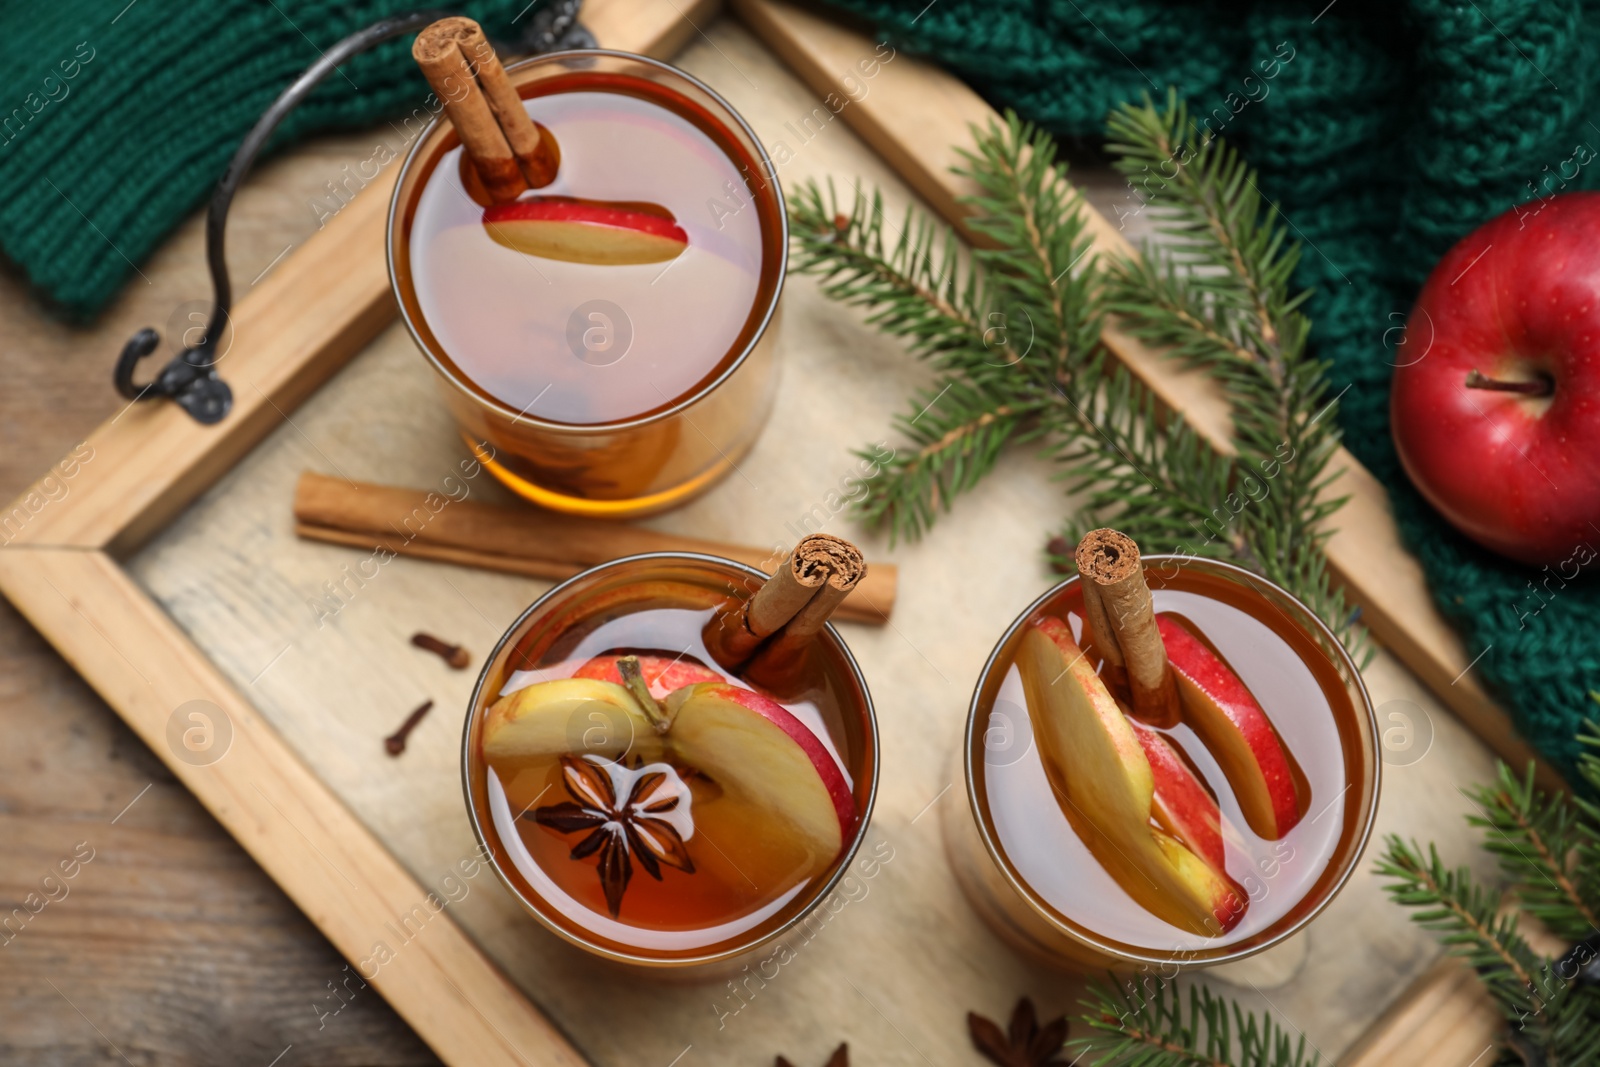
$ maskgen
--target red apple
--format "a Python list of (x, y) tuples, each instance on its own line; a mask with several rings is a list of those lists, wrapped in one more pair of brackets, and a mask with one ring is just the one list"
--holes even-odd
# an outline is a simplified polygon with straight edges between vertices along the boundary
[(687, 246), (688, 236), (666, 209), (643, 203), (608, 203), (553, 196), (528, 198), (486, 208), (481, 219), (490, 237), (500, 244), (534, 256), (577, 263), (613, 265), (658, 263), (676, 258)]
[(1290, 756), (1263, 709), (1241, 679), (1204, 644), (1172, 616), (1158, 613), (1155, 620), (1177, 682), (1185, 721), (1202, 740), (1226, 776), (1248, 824), (1255, 833), (1269, 839), (1282, 838), (1303, 815)]
[[(663, 701), (671, 692), (700, 682), (724, 681), (723, 675), (695, 660), (651, 654), (637, 654), (642, 675), (653, 697)], [(624, 684), (616, 662), (625, 654), (609, 653), (589, 659), (574, 672), (573, 677), (602, 680)]]
[(1227, 870), (1219, 804), (1167, 737), (1130, 716), (1128, 721), (1139, 741), (1151, 768), (1154, 792), (1153, 813), (1158, 824), (1219, 871)]
[(704, 773), (728, 791), (790, 823), (797, 837), (809, 845), (819, 871), (836, 858), (857, 821), (853, 794), (833, 756), (811, 730), (780, 704), (754, 691), (720, 681), (700, 683), (674, 692), (666, 702), (671, 725), (667, 742), (684, 763)]
[(1391, 426), (1401, 462), (1419, 490), (1452, 525), (1477, 542), (1510, 558), (1537, 565), (1568, 563), (1579, 549), (1591, 560), (1600, 537), (1600, 193), (1579, 191), (1515, 207), (1464, 237), (1434, 268), (1407, 322), (1405, 344), (1398, 349), (1391, 399)]
[(1150, 912), (1178, 928), (1215, 937), (1235, 926), (1246, 910), (1247, 899), (1221, 871), (1159, 826), (1153, 825), (1155, 776), (1137, 734), (1060, 619), (1046, 616), (1026, 628), (1016, 661), (1022, 680), (1034, 734), (1048, 778), (1063, 811), (1086, 847), (1129, 896)]

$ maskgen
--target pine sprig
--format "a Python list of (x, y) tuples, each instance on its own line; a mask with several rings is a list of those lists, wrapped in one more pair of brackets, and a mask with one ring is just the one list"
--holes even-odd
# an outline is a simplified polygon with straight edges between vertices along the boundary
[(1552, 934), (1572, 942), (1600, 933), (1600, 919), (1590, 901), (1600, 900), (1594, 867), (1581, 862), (1583, 849), (1595, 841), (1577, 806), (1565, 803), (1562, 793), (1550, 799), (1534, 788), (1534, 766), (1521, 778), (1502, 763), (1496, 783), (1466, 791), (1481, 813), (1469, 817), (1469, 822), (1485, 830), (1485, 849), (1496, 856), (1522, 911), (1539, 920)]
[[(1526, 915), (1563, 940), (1589, 942), (1598, 933), (1592, 920), (1600, 899), (1582, 853), (1593, 845), (1600, 822), (1592, 805), (1535, 791), (1532, 765), (1522, 777), (1501, 764), (1495, 784), (1466, 792), (1480, 808), (1468, 821), (1486, 831), (1485, 848), (1496, 857), (1508, 883), (1504, 892), (1478, 886), (1466, 868), (1449, 869), (1431, 845), (1425, 858), (1420, 848), (1391, 835), (1376, 871), (1393, 882), (1386, 888), (1397, 902), (1413, 910), (1413, 920), (1441, 934), (1443, 943), (1472, 966), (1507, 1020), (1506, 1048), (1521, 1062), (1549, 1065), (1588, 1064), (1600, 1060), (1600, 990), (1587, 980), (1577, 980), (1593, 957), (1558, 960), (1535, 952), (1519, 929), (1519, 915)], [(1585, 743), (1594, 743), (1595, 727), (1589, 723), (1584, 730)]]
[[(958, 170), (978, 190), (966, 200), (978, 246), (969, 251), (954, 233), (910, 209), (898, 227), (886, 219), (881, 195), (857, 191), (845, 202), (834, 188), (805, 183), (790, 200), (796, 271), (817, 275), (827, 296), (867, 311), (868, 320), (939, 371), (937, 385), (914, 396), (898, 424), (909, 444), (868, 483), (857, 517), (888, 530), (891, 540), (924, 535), (957, 497), (977, 486), (1011, 446), (1037, 441), (1055, 461), (1067, 491), (1086, 494), (1087, 504), (1064, 528), (1069, 541), (1091, 527), (1115, 523), (1150, 552), (1172, 552), (1238, 561), (1297, 594), (1352, 648), (1360, 643), (1359, 629), (1327, 571), (1323, 550), (1331, 517), (1343, 501), (1328, 494), (1328, 463), (1338, 447), (1333, 401), (1326, 399), (1325, 366), (1305, 353), (1309, 324), (1299, 309), (1307, 295), (1288, 290), (1298, 251), (1240, 158), (1219, 141), (1200, 139), (1174, 95), (1164, 105), (1122, 108), (1110, 119), (1111, 146), (1128, 174), (1175, 172), (1143, 186), (1170, 244), (1137, 260), (1106, 264), (1094, 254), (1082, 204), (1048, 135), (1014, 117), (978, 131)], [(1100, 338), (1109, 311), (1140, 339), (1169, 348), (1173, 359), (1207, 368), (1227, 392), (1234, 418), (1229, 448), (1215, 448), (1181, 419), (1166, 416), (1147, 387), (1110, 357)]]
[(1228, 144), (1192, 123), (1184, 103), (1171, 91), (1162, 109), (1148, 101), (1114, 110), (1107, 124), (1115, 165), (1146, 200), (1164, 241), (1110, 266), (1106, 303), (1133, 335), (1208, 373), (1223, 386), (1231, 406), (1237, 482), (1245, 500), (1222, 525), (1248, 554), (1247, 563), (1268, 578), (1296, 592), (1349, 643), (1359, 642), (1342, 595), (1328, 579), (1324, 551), (1329, 519), (1345, 500), (1330, 495), (1328, 466), (1339, 446), (1335, 399), (1327, 399), (1326, 364), (1306, 354), (1311, 322), (1300, 309), (1310, 292), (1290, 290), (1300, 251), (1257, 186), (1254, 173)]
[(1534, 984), (1543, 964), (1518, 931), (1518, 916), (1513, 912), (1502, 914), (1500, 895), (1477, 886), (1467, 868), (1448, 869), (1431, 844), (1425, 858), (1419, 846), (1392, 835), (1386, 841), (1386, 852), (1377, 865), (1377, 873), (1392, 880), (1385, 888), (1396, 903), (1413, 910), (1413, 921), (1442, 935), (1440, 941), (1469, 963), (1500, 1002), (1513, 1012), (1536, 1017), (1544, 1009)]
[(1199, 985), (1189, 984), (1186, 999), (1176, 984), (1161, 978), (1110, 984), (1096, 983), (1088, 987), (1082, 1018), (1091, 1032), (1068, 1042), (1067, 1047), (1087, 1067), (1312, 1067), (1322, 1061), (1314, 1049), (1309, 1054), (1303, 1033), (1296, 1040), (1268, 1018), (1257, 1017)]

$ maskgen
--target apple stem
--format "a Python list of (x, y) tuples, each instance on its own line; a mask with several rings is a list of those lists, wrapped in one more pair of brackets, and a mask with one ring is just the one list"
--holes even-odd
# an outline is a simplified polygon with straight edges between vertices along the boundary
[(1473, 368), (1466, 376), (1465, 387), (1521, 394), (1532, 396), (1547, 396), (1553, 392), (1553, 382), (1547, 375), (1541, 375), (1532, 380), (1522, 381), (1513, 381), (1489, 378)]
[(665, 707), (650, 691), (649, 686), (643, 676), (640, 661), (636, 655), (620, 656), (617, 661), (617, 669), (626, 687), (636, 699), (658, 733), (665, 734), (670, 728), (671, 722)]

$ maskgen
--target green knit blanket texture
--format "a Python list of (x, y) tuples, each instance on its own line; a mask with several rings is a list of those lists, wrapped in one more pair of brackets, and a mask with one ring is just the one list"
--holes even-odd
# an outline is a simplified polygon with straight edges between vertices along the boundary
[[(1599, 185), (1600, 121), (1599, 8), (1574, 1), (1264, 0), (834, 0), (898, 47), (930, 58), (958, 74), (989, 100), (1067, 138), (1100, 139), (1111, 108), (1176, 87), (1195, 115), (1243, 150), (1304, 249), (1297, 279), (1317, 293), (1309, 305), (1316, 353), (1328, 361), (1346, 445), (1388, 488), (1406, 546), (1420, 558), (1437, 605), (1464, 637), (1473, 671), (1512, 712), (1517, 728), (1573, 781), (1580, 722), (1599, 711), (1589, 695), (1600, 688), (1600, 582), (1590, 573), (1564, 583), (1557, 572), (1510, 563), (1458, 535), (1420, 497), (1399, 466), (1389, 429), (1388, 386), (1394, 363), (1406, 361), (1402, 327), (1427, 274), (1448, 248), (1484, 221), (1541, 195)], [(1379, 705), (1380, 729), (1390, 728), (1390, 711)]]
[[(86, 321), (104, 307), (126, 281), (146, 285), (136, 270), (172, 229), (208, 197), (245, 134), (279, 93), (335, 42), (380, 19), (434, 5), (398, 0), (133, 0), (56, 0), (47, 6), (19, 3), (0, 9), (0, 33), (12, 58), (0, 107), (0, 251), (55, 311), (72, 321)], [(429, 86), (409, 57), (410, 37), (401, 37), (348, 60), (282, 123), (270, 147), (279, 147), (317, 131), (363, 128), (416, 111), (428, 118)], [(513, 40), (532, 16), (529, 0), (476, 0), (451, 7), (479, 19), (492, 37)]]

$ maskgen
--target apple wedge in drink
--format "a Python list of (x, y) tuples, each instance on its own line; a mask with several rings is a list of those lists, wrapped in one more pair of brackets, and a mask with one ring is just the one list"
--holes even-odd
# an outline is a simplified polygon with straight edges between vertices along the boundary
[(684, 763), (711, 777), (727, 791), (777, 815), (811, 849), (815, 873), (827, 868), (838, 855), (855, 824), (855, 805), (852, 790), (830, 752), (809, 728), (779, 703), (752, 690), (724, 682), (703, 682), (674, 692), (665, 703), (671, 724), (667, 742)]
[[(618, 683), (588, 678), (567, 678), (535, 683), (502, 697), (489, 709), (482, 732), (483, 755), (490, 764), (568, 753), (574, 748), (571, 734), (576, 723), (584, 738), (584, 751), (613, 760), (629, 752), (636, 740), (656, 736), (652, 722), (629, 691)], [(590, 724), (605, 724), (605, 728), (589, 731)]]
[[(576, 677), (536, 683), (501, 698), (489, 711), (481, 740), (486, 761), (496, 766), (519, 760), (567, 755), (574, 749), (574, 722), (583, 733), (591, 713), (598, 713), (597, 722), (612, 723), (620, 713), (627, 727), (606, 729), (584, 740), (585, 753), (607, 759), (663, 760), (711, 780), (737, 805), (769, 814), (773, 833), (788, 831), (788, 845), (803, 850), (810, 875), (822, 873), (835, 861), (856, 823), (854, 795), (834, 757), (810, 729), (788, 710), (764, 695), (726, 682), (703, 666), (679, 664), (677, 668), (714, 677), (675, 690), (667, 697), (664, 709), (647, 711), (628, 689), (614, 681)], [(591, 663), (616, 671), (616, 657), (601, 657)]]
[(1152, 812), (1158, 825), (1200, 856), (1216, 871), (1226, 871), (1226, 857), (1221, 814), (1217, 800), (1199, 779), (1176, 747), (1165, 735), (1128, 716), (1128, 720), (1150, 765), (1154, 789)]
[(1246, 898), (1222, 872), (1164, 828), (1154, 825), (1156, 778), (1144, 744), (1060, 619), (1047, 616), (1029, 625), (1016, 658), (1045, 769), (1062, 809), (1094, 856), (1136, 902), (1168, 923), (1196, 934), (1217, 936), (1237, 925), (1247, 906)]
[(688, 236), (669, 211), (657, 205), (631, 202), (610, 203), (557, 196), (527, 198), (484, 209), (483, 224), (490, 237), (501, 245), (541, 258), (596, 265), (622, 265), (660, 263), (676, 258), (687, 246)]
[(1157, 614), (1156, 623), (1180, 692), (1183, 718), (1216, 759), (1236, 797), (1248, 825), (1257, 835), (1270, 840), (1280, 839), (1299, 822), (1304, 813), (1297, 768), (1263, 708), (1237, 674), (1183, 624), (1170, 614)]

